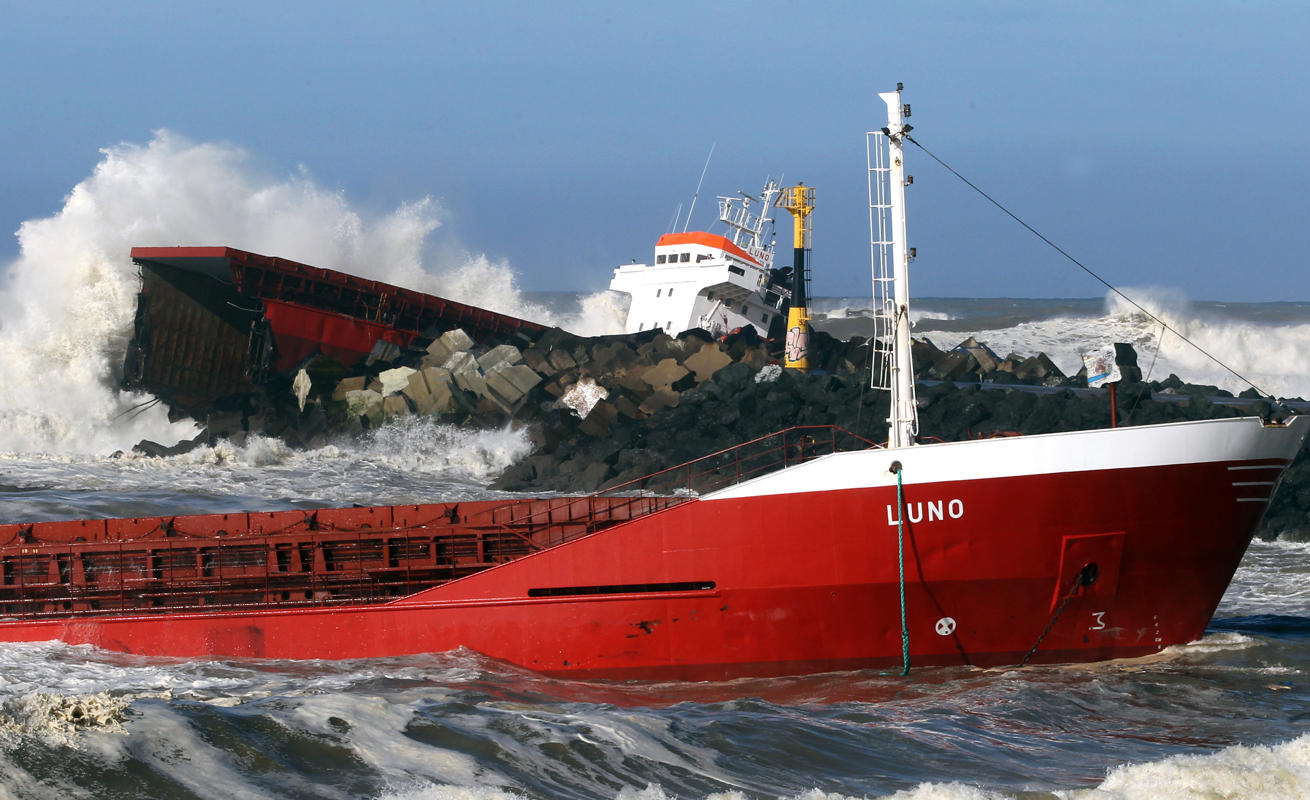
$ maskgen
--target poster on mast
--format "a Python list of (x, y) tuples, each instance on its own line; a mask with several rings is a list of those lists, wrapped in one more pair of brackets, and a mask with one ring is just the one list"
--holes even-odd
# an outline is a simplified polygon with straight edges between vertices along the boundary
[(1096, 388), (1109, 383), (1116, 383), (1122, 378), (1116, 359), (1116, 350), (1114, 344), (1110, 344), (1084, 354), (1083, 359), (1087, 377), (1087, 384), (1089, 388)]

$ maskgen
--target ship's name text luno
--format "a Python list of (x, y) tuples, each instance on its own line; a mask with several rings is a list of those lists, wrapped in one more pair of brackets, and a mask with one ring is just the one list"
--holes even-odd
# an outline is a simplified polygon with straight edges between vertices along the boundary
[[(903, 503), (906, 513), (906, 521), (911, 523), (930, 522), (948, 519), (961, 519), (964, 514), (964, 506), (962, 500), (955, 498), (947, 500), (941, 500), (910, 502)], [(896, 526), (899, 522), (895, 504), (888, 504), (886, 508), (887, 512), (887, 521), (889, 526)]]

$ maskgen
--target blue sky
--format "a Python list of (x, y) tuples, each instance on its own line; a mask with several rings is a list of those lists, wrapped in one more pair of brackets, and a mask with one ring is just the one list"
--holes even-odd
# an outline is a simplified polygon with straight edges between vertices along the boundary
[[(22, 221), (51, 215), (100, 159), (99, 147), (147, 142), (158, 128), (245, 148), (257, 168), (275, 177), (304, 169), (366, 214), (384, 214), (405, 202), (431, 195), (445, 211), (433, 245), (462, 247), (509, 263), (529, 291), (603, 289), (615, 264), (646, 259), (680, 203), (686, 208), (711, 145), (716, 147), (692, 227), (710, 225), (714, 195), (757, 190), (767, 173), (816, 186), (814, 285), (817, 295), (865, 295), (869, 284), (863, 134), (886, 120), (876, 94), (904, 81), (917, 139), (1116, 285), (1179, 288), (1195, 299), (1310, 300), (1310, 270), (1305, 269), (1306, 189), (1310, 182), (1310, 104), (1305, 95), (1310, 4), (1287, 2), (865, 2), (573, 3), (219, 2), (196, 4), (120, 0), (114, 3), (14, 2), (0, 6), (1, 177), (0, 224), (15, 232)], [(915, 294), (946, 296), (1100, 296), (1104, 290), (911, 148), (910, 239), (919, 252), (912, 277)], [(13, 259), (18, 245), (10, 236), (0, 243), (0, 262)], [(785, 225), (779, 249), (791, 247)]]

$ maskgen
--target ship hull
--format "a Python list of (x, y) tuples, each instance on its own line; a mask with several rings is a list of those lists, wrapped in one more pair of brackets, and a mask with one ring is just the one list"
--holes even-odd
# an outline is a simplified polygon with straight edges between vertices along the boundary
[(385, 604), (346, 607), (107, 616), (0, 622), (0, 641), (57, 640), (152, 656), (348, 659), (468, 649), (548, 674), (627, 678), (705, 679), (903, 666), (901, 595), (911, 664), (989, 666), (1033, 662), (1091, 661), (1149, 654), (1201, 636), (1234, 573), (1274, 489), (1310, 425), (1304, 417), (1277, 428), (1249, 418), (833, 454), (752, 480)]

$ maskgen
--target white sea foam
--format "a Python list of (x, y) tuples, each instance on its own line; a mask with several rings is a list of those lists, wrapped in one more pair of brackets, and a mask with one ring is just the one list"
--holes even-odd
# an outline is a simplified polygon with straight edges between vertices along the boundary
[(96, 796), (89, 792), (73, 790), (57, 791), (52, 788), (47, 781), (40, 780), (14, 761), (13, 753), (0, 753), (0, 773), (4, 776), (3, 783), (0, 787), (0, 800), (57, 797), (61, 800), (92, 798)]
[[(144, 767), (158, 774), (166, 776), (195, 797), (222, 797), (237, 800), (261, 800), (268, 797), (268, 792), (251, 782), (249, 760), (239, 758), (229, 749), (198, 732), (186, 719), (161, 705), (144, 705), (134, 710), (137, 717), (132, 727), (150, 731), (149, 737), (128, 735), (123, 741), (123, 749)], [(327, 790), (323, 796), (333, 796)]]
[[(461, 688), (486, 677), (486, 661), (459, 653), (411, 661), (322, 662), (310, 665), (185, 662), (137, 658), (56, 644), (7, 644), (0, 648), (0, 726), (23, 741), (85, 750), (108, 764), (132, 760), (158, 774), (170, 775), (199, 796), (257, 796), (259, 791), (238, 751), (203, 733), (186, 706), (198, 702), (225, 709), (246, 706), (241, 718), (260, 717), (270, 726), (308, 740), (334, 742), (386, 787), (379, 796), (392, 800), (507, 800), (539, 794), (522, 787), (506, 769), (522, 769), (548, 781), (577, 779), (579, 791), (624, 800), (671, 800), (676, 795), (657, 784), (604, 791), (609, 779), (594, 783), (597, 775), (629, 775), (636, 764), (705, 777), (726, 789), (698, 796), (711, 800), (745, 800), (761, 790), (741, 787), (715, 747), (682, 739), (672, 717), (599, 705), (484, 698), (475, 705), (465, 703)], [(995, 800), (1024, 797), (1069, 800), (1152, 800), (1158, 798), (1258, 800), (1306, 797), (1310, 790), (1310, 733), (1277, 745), (1234, 745), (1214, 752), (1197, 751), (1112, 768), (1095, 787), (1032, 787), (1024, 793), (961, 782), (931, 782), (880, 795), (806, 791), (769, 793), (794, 800), (843, 800), (881, 795), (885, 800)], [(544, 754), (572, 752), (582, 745), (595, 772), (536, 771)], [(64, 712), (92, 701), (103, 724), (79, 724)], [(453, 744), (472, 738), (497, 754), (486, 760)], [(12, 790), (27, 785), (20, 767), (3, 784)], [(0, 730), (0, 760), (17, 745)], [(323, 796), (338, 796), (322, 785)]]
[[(880, 800), (1017, 800), (1021, 798), (1049, 798), (1061, 800), (1265, 800), (1303, 800), (1310, 795), (1310, 733), (1278, 745), (1235, 745), (1213, 753), (1176, 755), (1156, 762), (1124, 765), (1111, 770), (1102, 784), (1090, 789), (1060, 789), (1050, 792), (1034, 790), (1021, 792), (1000, 791), (960, 782), (939, 783), (931, 782), (882, 796)], [(624, 789), (616, 794), (616, 800), (673, 800), (661, 787), (651, 786), (640, 789)], [(857, 800), (857, 796), (815, 790), (785, 796), (797, 800)], [(705, 800), (745, 800), (749, 796), (736, 791), (708, 794)], [(436, 792), (405, 797), (454, 797)], [(485, 795), (473, 794), (479, 800)]]
[(1155, 800), (1160, 797), (1175, 800), (1210, 800), (1215, 797), (1230, 800), (1302, 800), (1310, 795), (1310, 733), (1273, 747), (1236, 745), (1210, 754), (1185, 754), (1150, 763), (1127, 765), (1111, 770), (1105, 781), (1094, 789), (1056, 793), (1059, 797), (1071, 800)]
[(229, 495), (250, 511), (289, 501), (335, 504), (364, 503), (411, 503), (488, 494), (483, 487), (498, 474), (529, 453), (533, 447), (524, 429), (473, 430), (442, 423), (430, 417), (400, 417), (361, 438), (309, 450), (295, 450), (276, 439), (252, 435), (240, 446), (224, 440), (171, 458), (127, 453), (115, 458), (79, 455), (0, 455), (7, 481), (27, 485), (58, 485), (66, 492), (145, 493), (167, 485), (175, 495)]
[(129, 700), (102, 692), (93, 694), (73, 695), (45, 692), (39, 692), (11, 698), (0, 704), (0, 737), (14, 743), (25, 737), (33, 737), (64, 746), (75, 746), (79, 732), (86, 730), (114, 733), (124, 733), (122, 725)]
[[(1140, 328), (1139, 338), (1148, 352), (1154, 352), (1158, 342), (1160, 367), (1194, 383), (1211, 383), (1236, 392), (1248, 388), (1246, 384), (1218, 363), (1215, 359), (1267, 391), (1280, 396), (1310, 396), (1310, 373), (1307, 356), (1310, 351), (1310, 324), (1258, 324), (1199, 313), (1180, 292), (1155, 290), (1127, 290), (1128, 294), (1161, 321), (1156, 322), (1117, 295), (1107, 294), (1107, 313), (1112, 318)], [(1162, 333), (1162, 322), (1173, 330)]]
[(116, 386), (134, 311), (138, 281), (128, 255), (132, 245), (225, 244), (323, 263), (355, 261), (368, 254), (373, 263), (403, 263), (436, 224), (428, 203), (408, 205), (372, 228), (347, 208), (341, 195), (318, 188), (305, 174), (279, 181), (256, 177), (241, 150), (229, 146), (193, 143), (162, 130), (147, 146), (123, 145), (107, 149), (91, 176), (74, 187), (61, 211), (49, 218), (24, 222), (19, 231), (20, 257), (8, 267), (0, 305), (6, 325), (0, 331), (0, 349), (9, 377), (0, 388), (0, 449), (95, 453), (129, 446), (142, 437), (170, 442), (195, 433), (190, 423), (169, 423), (163, 407), (129, 412), (146, 397), (120, 392)]
[[(848, 305), (831, 307), (821, 310), (812, 307), (808, 309), (814, 318), (831, 320), (867, 318), (872, 316), (872, 309), (865, 305), (846, 306)], [(915, 319), (919, 318), (916, 312), (911, 312)]]
[(619, 334), (624, 331), (631, 298), (626, 294), (610, 291), (602, 291), (580, 297), (580, 309), (578, 313), (557, 318), (552, 323), (581, 336), (595, 336)]
[(1253, 541), (1220, 604), (1216, 615), (1223, 617), (1275, 614), (1310, 617), (1310, 542)]
[[(677, 800), (678, 795), (670, 795), (661, 787), (652, 785), (640, 789), (626, 788), (617, 793), (614, 800)], [(785, 800), (856, 800), (850, 796), (838, 793), (827, 793), (816, 789), (812, 789), (795, 795), (785, 796)], [(705, 800), (750, 800), (754, 795), (735, 791), (715, 792), (705, 796)], [(923, 795), (920, 800), (936, 800), (937, 795)]]
[[(1176, 755), (1159, 761), (1125, 765), (1112, 769), (1104, 781), (1095, 788), (1054, 791), (1051, 796), (1065, 800), (1270, 800), (1301, 800), (1310, 795), (1310, 733), (1293, 740), (1272, 746), (1235, 745), (1213, 753)], [(887, 800), (994, 800), (1019, 797), (1014, 793), (990, 791), (959, 783), (946, 784), (928, 784), (887, 796)], [(1023, 797), (1033, 797), (1038, 793), (1025, 793)]]
[[(809, 309), (811, 313), (817, 320), (836, 320), (870, 318), (873, 312), (868, 301), (853, 301), (847, 297), (833, 300), (819, 301)], [(911, 308), (910, 316), (912, 326), (927, 320), (950, 320), (955, 318), (950, 313), (927, 309)]]
[(910, 314), (912, 325), (920, 321), (927, 320), (950, 320), (954, 319), (953, 315), (943, 312), (927, 310), (919, 311), (912, 309)]
[(824, 315), (830, 318), (844, 318), (853, 314), (857, 315), (862, 314), (866, 316), (870, 313), (869, 309), (871, 302), (868, 296), (858, 297), (821, 297), (811, 298), (809, 308), (810, 312)]
[[(1154, 288), (1123, 290), (1160, 322), (1114, 293), (1107, 293), (1104, 311), (1100, 316), (1065, 316), (1022, 322), (1007, 328), (927, 334), (938, 346), (950, 347), (972, 335), (1002, 356), (1011, 352), (1026, 356), (1044, 352), (1067, 374), (1075, 374), (1082, 368), (1082, 354), (1109, 342), (1127, 342), (1136, 348), (1141, 369), (1155, 381), (1174, 373), (1188, 383), (1209, 384), (1237, 393), (1250, 387), (1233, 373), (1239, 373), (1264, 390), (1279, 396), (1310, 396), (1310, 377), (1306, 353), (1310, 351), (1310, 323), (1270, 324), (1224, 317), (1213, 311), (1197, 309), (1179, 290)], [(1162, 333), (1162, 322), (1171, 329)], [(1184, 342), (1180, 334), (1195, 345)]]
[(391, 780), (406, 780), (418, 776), (440, 776), (443, 781), (460, 786), (490, 785), (499, 787), (511, 784), (510, 780), (468, 754), (432, 746), (409, 736), (399, 735), (414, 721), (416, 696), (393, 692), (388, 696), (356, 692), (304, 696), (296, 704), (291, 716), (297, 726), (322, 735), (333, 733), (333, 719), (349, 722), (349, 732), (343, 735), (349, 742), (352, 754), (369, 765), (379, 774)]
[(462, 786), (430, 782), (417, 779), (412, 779), (406, 782), (391, 782), (400, 784), (399, 788), (392, 788), (381, 795), (381, 800), (528, 800), (529, 795), (498, 787), (476, 786)]
[(1258, 641), (1253, 637), (1234, 632), (1222, 632), (1204, 635), (1200, 639), (1185, 643), (1168, 646), (1157, 654), (1143, 657), (1144, 662), (1159, 661), (1177, 663), (1200, 660), (1210, 662), (1212, 656), (1250, 649), (1258, 645)]
[(1008, 800), (1015, 795), (987, 790), (957, 781), (943, 784), (932, 783), (924, 784), (909, 790), (904, 790), (888, 796), (885, 800)]

